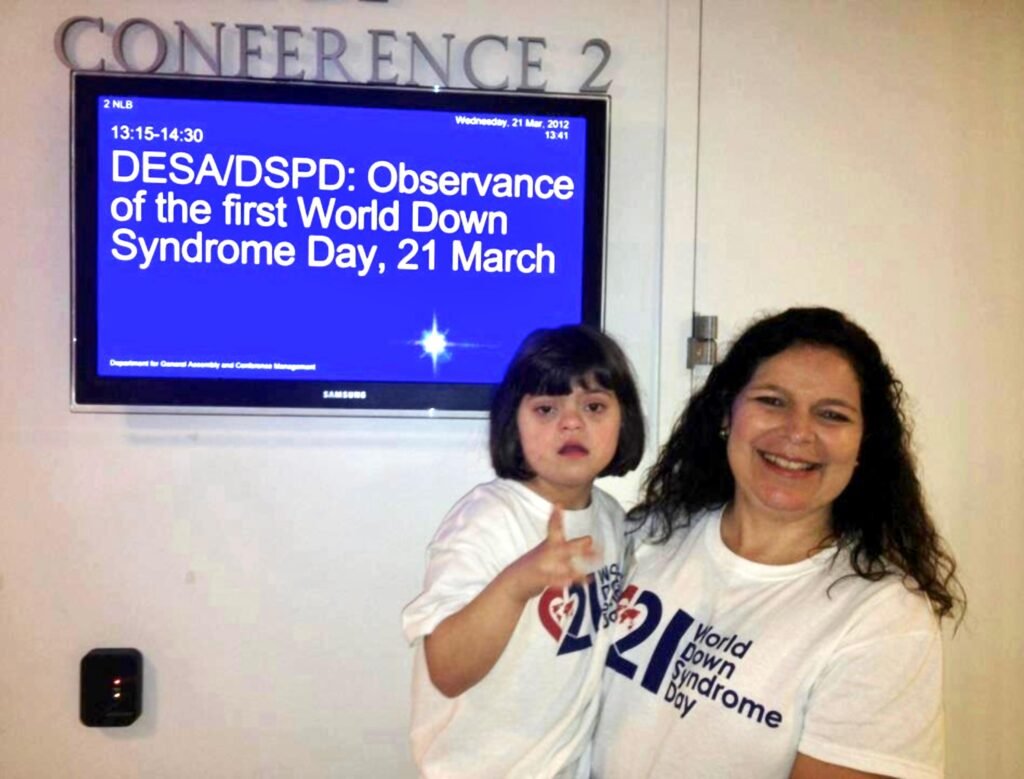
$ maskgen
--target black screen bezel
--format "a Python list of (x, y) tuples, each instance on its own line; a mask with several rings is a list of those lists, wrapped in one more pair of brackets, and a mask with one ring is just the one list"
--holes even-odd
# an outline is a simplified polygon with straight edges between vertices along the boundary
[[(71, 105), (72, 410), (97, 410), (229, 413), (325, 413), (375, 415), (482, 416), (489, 407), (494, 384), (432, 383), (282, 379), (245, 380), (241, 379), (106, 377), (97, 373), (97, 167), (98, 97), (144, 96), (218, 100), (353, 106), (580, 117), (587, 119), (582, 287), (579, 291), (583, 322), (599, 328), (602, 324), (604, 291), (603, 284), (606, 241), (607, 176), (610, 99), (604, 96), (528, 93), (206, 77), (72, 72)], [(325, 399), (325, 390), (339, 395)]]

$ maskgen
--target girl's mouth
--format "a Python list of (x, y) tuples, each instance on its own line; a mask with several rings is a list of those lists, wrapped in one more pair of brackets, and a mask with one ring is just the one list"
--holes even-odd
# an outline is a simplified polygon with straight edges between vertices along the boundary
[(767, 462), (772, 465), (783, 470), (796, 473), (817, 470), (822, 467), (822, 463), (813, 463), (800, 460), (790, 459), (777, 454), (758, 450), (758, 454)]
[(588, 455), (589, 453), (588, 449), (582, 445), (577, 443), (566, 443), (558, 451), (558, 455), (569, 457), (582, 457)]

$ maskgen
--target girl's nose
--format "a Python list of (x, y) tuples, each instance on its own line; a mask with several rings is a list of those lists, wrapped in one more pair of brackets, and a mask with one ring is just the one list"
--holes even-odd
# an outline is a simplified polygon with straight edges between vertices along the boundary
[(582, 424), (582, 417), (578, 410), (570, 407), (565, 409), (561, 417), (561, 425), (563, 429), (570, 430), (578, 429)]

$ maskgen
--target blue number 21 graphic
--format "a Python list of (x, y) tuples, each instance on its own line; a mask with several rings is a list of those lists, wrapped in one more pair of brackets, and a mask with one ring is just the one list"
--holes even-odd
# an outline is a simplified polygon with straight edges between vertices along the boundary
[[(626, 618), (639, 616), (641, 606), (647, 611), (639, 627), (612, 643), (606, 661), (607, 666), (630, 679), (634, 678), (638, 669), (636, 664), (626, 659), (625, 654), (645, 641), (656, 631), (662, 620), (663, 610), (661, 600), (652, 592), (644, 590), (633, 600), (637, 590), (636, 585), (632, 585), (623, 592), (620, 602), (619, 617), (620, 622)], [(641, 686), (652, 693), (657, 693), (683, 636), (695, 619), (687, 613), (678, 609), (665, 627), (651, 655), (641, 681)]]

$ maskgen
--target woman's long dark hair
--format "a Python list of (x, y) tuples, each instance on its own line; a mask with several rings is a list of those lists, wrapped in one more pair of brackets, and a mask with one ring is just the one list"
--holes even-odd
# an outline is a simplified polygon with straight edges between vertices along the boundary
[(629, 513), (633, 521), (652, 521), (655, 539), (664, 541), (679, 528), (689, 526), (693, 517), (703, 510), (720, 507), (733, 498), (735, 486), (720, 431), (739, 392), (748, 384), (760, 362), (798, 344), (835, 349), (849, 361), (859, 379), (864, 430), (858, 465), (847, 487), (831, 505), (831, 532), (840, 545), (848, 549), (855, 574), (874, 581), (899, 570), (908, 585), (925, 593), (939, 617), (949, 616), (967, 606), (963, 590), (955, 575), (956, 565), (928, 515), (910, 447), (911, 425), (904, 411), (903, 387), (884, 359), (875, 341), (861, 328), (839, 312), (828, 308), (793, 308), (754, 323), (737, 340), (684, 410), (658, 459), (646, 477), (642, 502)]

